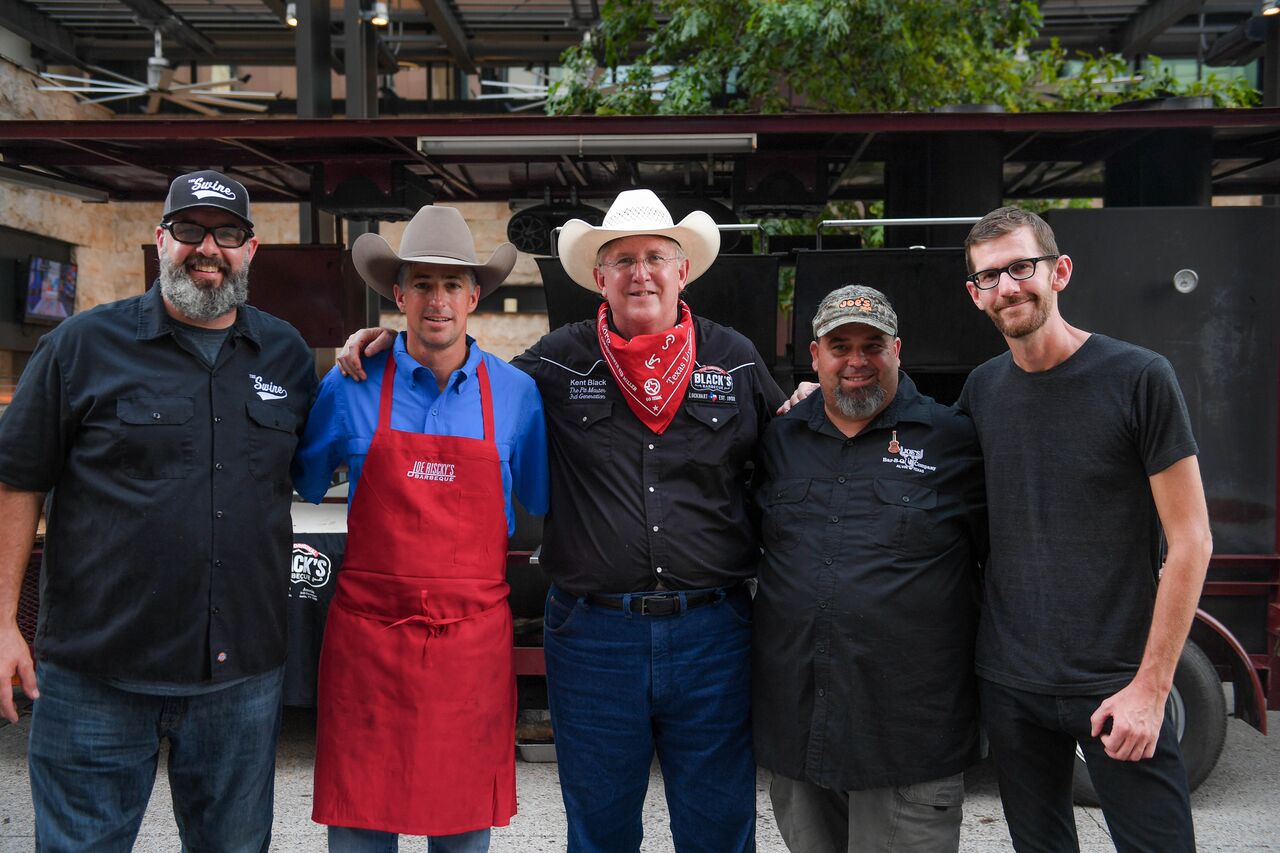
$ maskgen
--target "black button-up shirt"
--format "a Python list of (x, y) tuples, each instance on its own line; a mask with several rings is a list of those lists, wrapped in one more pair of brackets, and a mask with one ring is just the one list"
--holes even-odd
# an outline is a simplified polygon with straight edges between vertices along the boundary
[(541, 393), (548, 423), (552, 508), (545, 520), (541, 562), (551, 580), (569, 593), (626, 593), (664, 588), (690, 589), (729, 585), (754, 575), (759, 543), (748, 507), (748, 464), (765, 425), (784, 398), (752, 344), (739, 333), (702, 318), (694, 318), (696, 367), (679, 410), (663, 434), (658, 436), (631, 412), (602, 357), (594, 320), (572, 324), (551, 332), (512, 363), (534, 376)]
[(283, 663), (286, 645), (285, 614), (291, 545), (289, 464), (316, 385), (313, 355), (291, 325), (244, 305), (213, 367), (175, 337), (158, 286), (146, 294), (100, 307), (67, 320), (41, 340), (0, 423), (0, 480), (18, 489), (51, 493), (35, 651), (40, 658), (97, 676), (176, 683), (225, 680), (263, 672)]
[[(770, 425), (761, 446), (762, 481), (755, 495), (763, 511), (764, 554), (754, 606), (753, 707), (757, 761), (778, 773), (835, 790), (862, 790), (938, 779), (961, 771), (976, 758), (978, 744), (974, 666), (978, 560), (987, 547), (982, 461), (970, 419), (919, 394), (909, 378), (901, 374), (897, 395), (884, 412), (853, 438), (846, 438), (827, 418), (819, 392)], [(888, 450), (895, 431), (901, 452)]]

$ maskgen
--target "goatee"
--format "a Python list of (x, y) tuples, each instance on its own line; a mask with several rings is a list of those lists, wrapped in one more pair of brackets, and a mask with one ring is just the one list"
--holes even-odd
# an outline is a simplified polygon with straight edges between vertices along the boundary
[(885, 403), (886, 392), (883, 386), (878, 382), (871, 386), (848, 392), (844, 391), (838, 381), (833, 389), (833, 402), (836, 408), (844, 417), (854, 420), (867, 420), (874, 416)]
[(221, 286), (201, 288), (191, 277), (184, 264), (170, 262), (162, 257), (159, 279), (161, 291), (165, 298), (184, 315), (192, 320), (204, 322), (222, 317), (247, 301), (248, 289), (249, 261), (245, 260), (237, 270), (233, 271), (220, 261), (223, 278)]

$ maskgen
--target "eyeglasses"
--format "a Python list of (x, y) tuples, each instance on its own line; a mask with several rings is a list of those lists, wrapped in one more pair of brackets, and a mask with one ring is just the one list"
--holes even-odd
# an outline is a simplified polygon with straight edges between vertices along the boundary
[[(598, 266), (610, 269), (622, 274), (631, 274), (639, 260), (632, 257), (624, 257), (612, 262), (600, 262)], [(654, 254), (643, 257), (643, 264), (648, 272), (655, 273), (665, 268), (671, 263), (680, 259), (673, 257), (667, 257)]]
[(981, 290), (986, 290), (996, 287), (1003, 273), (1007, 273), (1012, 280), (1019, 281), (1031, 278), (1035, 273), (1038, 262), (1046, 260), (1057, 259), (1061, 255), (1053, 254), (1033, 258), (1021, 259), (1001, 268), (982, 270), (969, 275), (965, 279)]
[(196, 245), (203, 243), (206, 235), (212, 232), (216, 245), (223, 248), (239, 248), (254, 234), (251, 230), (238, 226), (226, 225), (209, 228), (194, 222), (176, 221), (161, 224), (161, 228), (169, 232), (175, 240), (183, 244)]

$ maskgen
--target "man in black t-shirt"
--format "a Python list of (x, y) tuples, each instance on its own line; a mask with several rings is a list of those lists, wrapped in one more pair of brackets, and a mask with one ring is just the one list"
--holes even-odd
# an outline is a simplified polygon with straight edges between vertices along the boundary
[[(1211, 552), (1209, 523), (1187, 410), (1170, 364), (1157, 353), (1070, 326), (1058, 311), (1057, 298), (1072, 276), (1072, 260), (1058, 250), (1051, 228), (1036, 215), (1009, 206), (994, 211), (973, 227), (966, 241), (969, 294), (1004, 335), (1010, 351), (972, 371), (958, 404), (974, 418), (984, 457), (990, 517), (990, 546), (976, 656), (982, 709), (1011, 836), (1018, 851), (1077, 850), (1070, 798), (1075, 746), (1081, 747), (1117, 850), (1190, 851), (1195, 849), (1186, 778), (1167, 707), (1174, 671), (1192, 620)], [(1161, 564), (1160, 531), (1168, 542)]]

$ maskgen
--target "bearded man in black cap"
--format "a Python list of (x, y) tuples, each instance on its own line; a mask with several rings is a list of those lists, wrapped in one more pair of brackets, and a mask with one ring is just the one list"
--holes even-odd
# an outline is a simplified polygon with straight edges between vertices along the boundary
[[(246, 305), (249, 264), (257, 246), (246, 188), (222, 174), (206, 170), (181, 176), (172, 183), (156, 233), (160, 280), (148, 292), (74, 316), (40, 340), (0, 427), (0, 678), (18, 677), (33, 706), (28, 758), (39, 849), (46, 851), (130, 851), (153, 787), (161, 739), (169, 739), (169, 778), (183, 849), (251, 852), (268, 850), (286, 640), (287, 563), (291, 546), (289, 465), (315, 389), (314, 356), (291, 325)], [(19, 589), (46, 494), (47, 524), (35, 664), (14, 620)], [(12, 696), (1, 692), (0, 714), (18, 720)]]

